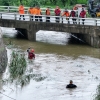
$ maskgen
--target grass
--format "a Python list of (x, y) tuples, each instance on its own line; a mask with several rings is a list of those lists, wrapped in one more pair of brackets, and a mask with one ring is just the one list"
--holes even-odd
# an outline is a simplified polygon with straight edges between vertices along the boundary
[(32, 79), (38, 82), (43, 80), (47, 77), (45, 77), (40, 74), (34, 74), (33, 69), (27, 68), (27, 64), (24, 53), (19, 51), (13, 51), (11, 55), (11, 58), (9, 66), (9, 71), (10, 75), (8, 79), (6, 79), (2, 80), (3, 84), (11, 83), (15, 83), (16, 85), (20, 85), (21, 87), (25, 86), (30, 83), (31, 78)]
[(10, 77), (14, 79), (19, 77), (20, 78), (25, 72), (27, 64), (26, 61), (24, 54), (18, 53), (17, 51), (13, 51), (11, 57), (10, 66), (9, 67)]
[(14, 45), (14, 43), (9, 39), (11, 38), (6, 38), (5, 41), (7, 48), (11, 49), (12, 51), (11, 56), (10, 63), (8, 67), (9, 74), (8, 78), (2, 80), (3, 85), (5, 85), (9, 83), (13, 83), (17, 85), (21, 85), (19, 86), (23, 87), (29, 84), (31, 79), (32, 79), (38, 82), (43, 80), (47, 77), (40, 75), (42, 74), (34, 74), (34, 73), (33, 69), (28, 67), (27, 59), (26, 58), (24, 53), (20, 48), (19, 50), (18, 46)]

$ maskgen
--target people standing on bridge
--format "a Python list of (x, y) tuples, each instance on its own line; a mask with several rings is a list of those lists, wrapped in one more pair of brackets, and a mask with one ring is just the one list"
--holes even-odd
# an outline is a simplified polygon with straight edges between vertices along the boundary
[(40, 7), (36, 6), (35, 7), (33, 13), (35, 16), (35, 21), (39, 21), (42, 22), (42, 15), (41, 17), (42, 13)]
[(69, 20), (70, 14), (68, 10), (66, 8), (65, 10), (62, 15), (62, 16), (66, 16), (67, 17), (66, 20), (68, 20), (68, 24), (69, 24)]
[(61, 11), (59, 7), (60, 6), (56, 6), (56, 8), (54, 12), (56, 14), (54, 15), (58, 17), (56, 17), (56, 22), (59, 23), (60, 21), (60, 17)]
[[(86, 16), (86, 12), (83, 7), (82, 10), (80, 13), (79, 17), (81, 18), (85, 18)], [(85, 19), (82, 19), (82, 23), (84, 26), (84, 23)]]
[(70, 17), (72, 17), (73, 24), (77, 24), (75, 16), (76, 17), (77, 17), (76, 14), (76, 13), (72, 8), (72, 11), (70, 13)]
[(30, 17), (33, 22), (33, 7), (31, 5), (30, 8), (28, 10), (29, 14), (31, 14)]
[(25, 12), (24, 11), (24, 7), (22, 3), (19, 7), (19, 11), (20, 17), (19, 19), (20, 21), (22, 16), (24, 21), (25, 20), (24, 16)]
[(45, 15), (46, 13), (46, 22), (50, 22), (50, 16), (49, 18), (50, 14), (50, 11), (49, 6), (46, 10)]
[(41, 22), (42, 22), (42, 15), (41, 17), (42, 13), (40, 7), (38, 5), (37, 10), (37, 14), (39, 19), (37, 20)]
[(34, 7), (33, 8), (33, 14), (35, 17), (35, 21), (38, 21), (38, 7), (36, 6)]

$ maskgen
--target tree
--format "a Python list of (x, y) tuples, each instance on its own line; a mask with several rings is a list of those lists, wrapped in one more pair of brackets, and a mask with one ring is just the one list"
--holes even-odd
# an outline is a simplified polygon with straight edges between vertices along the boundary
[(10, 4), (9, 0), (2, 0), (1, 3), (1, 4), (5, 6), (9, 6), (9, 2)]
[(66, 2), (66, 0), (61, 0), (62, 3), (65, 8)]

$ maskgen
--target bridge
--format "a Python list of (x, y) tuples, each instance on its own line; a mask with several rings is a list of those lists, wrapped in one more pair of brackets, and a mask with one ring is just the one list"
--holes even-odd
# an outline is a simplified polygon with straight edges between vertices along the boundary
[[(73, 24), (72, 17), (68, 17), (67, 19), (70, 19), (66, 21), (66, 17), (64, 17), (58, 16), (59, 18), (59, 23), (55, 20), (57, 16), (53, 16), (55, 15), (49, 16), (50, 18), (50, 22), (46, 22), (46, 17), (48, 16), (44, 15), (41, 15), (42, 19), (42, 21), (39, 20), (40, 18), (37, 19), (40, 21), (35, 21), (37, 18), (36, 19), (34, 15), (26, 14), (24, 14), (24, 16), (25, 20), (21, 19), (20, 21), (19, 19), (20, 15), (18, 13), (14, 12), (8, 12), (12, 10), (7, 11), (9, 10), (5, 11), (7, 12), (0, 12), (0, 26), (5, 27), (9, 27), (14, 28), (18, 30), (23, 33), (24, 36), (28, 39), (32, 41), (36, 41), (36, 32), (40, 30), (56, 31), (65, 32), (66, 32), (76, 35), (81, 38), (90, 45), (94, 47), (95, 47), (99, 48), (100, 46), (100, 19), (98, 18), (80, 18), (76, 17), (76, 24)], [(85, 19), (84, 24), (83, 26), (82, 22), (82, 19)], [(33, 20), (32, 21), (31, 16), (33, 16)], [(69, 21), (69, 23), (67, 22)]]

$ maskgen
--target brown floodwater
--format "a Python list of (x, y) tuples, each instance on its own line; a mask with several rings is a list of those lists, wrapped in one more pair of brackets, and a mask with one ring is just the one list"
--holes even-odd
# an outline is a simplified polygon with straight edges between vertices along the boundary
[[(16, 87), (14, 84), (2, 85), (0, 86), (1, 92), (4, 94), (0, 94), (0, 100), (11, 100), (11, 98), (15, 99), (16, 100), (67, 100), (92, 100), (94, 99), (97, 93), (97, 87), (100, 82), (100, 78), (99, 80), (100, 74), (100, 49), (98, 48), (94, 48), (88, 45), (78, 44), (71, 44), (65, 43), (63, 36), (59, 35), (61, 37), (58, 37), (53, 34), (51, 35), (53, 36), (48, 36), (48, 37), (42, 34), (42, 36), (37, 39), (37, 42), (34, 42), (23, 39), (11, 38), (4, 38), (5, 43), (9, 43), (10, 40), (12, 43), (13, 44), (24, 51), (27, 58), (27, 53), (26, 51), (28, 47), (34, 48), (36, 56), (36, 59), (32, 62), (34, 63), (30, 64), (28, 62), (28, 68), (32, 68), (34, 73), (36, 74), (40, 74), (45, 77), (47, 78), (43, 80), (38, 82), (34, 80), (31, 80), (29, 84), (22, 89), (19, 85), (16, 89)], [(66, 89), (66, 85), (68, 84), (70, 79), (72, 79), (77, 86), (77, 88), (75, 89), (69, 90), (71, 89)], [(59, 43), (58, 42), (60, 41), (56, 40), (58, 44), (54, 43), (53, 37), (56, 37), (61, 39), (59, 40), (64, 42), (64, 45)], [(10, 54), (12, 50), (11, 49), (7, 49), (8, 53), (8, 57), (10, 60)], [(7, 69), (3, 75), (3, 76), (7, 76), (9, 73)], [(38, 32), (38, 36), (40, 36), (39, 34)], [(45, 39), (42, 38), (46, 37), (45, 38)]]
[(28, 50), (26, 49), (30, 47), (35, 49), (35, 53), (49, 53), (61, 55), (64, 55), (72, 57), (76, 57), (84, 55), (85, 56), (89, 56), (97, 58), (100, 58), (100, 49), (98, 48), (94, 48), (88, 45), (82, 44), (74, 44), (60, 45), (47, 43), (41, 42), (34, 42), (22, 39), (17, 39), (13, 38), (15, 39), (9, 39), (13, 42), (12, 43), (16, 45), (23, 50)]

